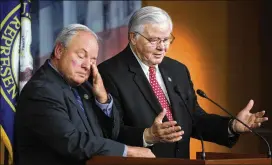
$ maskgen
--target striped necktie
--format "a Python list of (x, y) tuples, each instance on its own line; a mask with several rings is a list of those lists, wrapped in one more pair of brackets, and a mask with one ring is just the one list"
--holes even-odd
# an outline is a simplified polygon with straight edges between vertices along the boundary
[(77, 89), (73, 88), (70, 89), (72, 90), (75, 97), (78, 103), (78, 104), (80, 107), (83, 113), (84, 113), (86, 116), (85, 111), (82, 100), (81, 101), (81, 97), (80, 97), (78, 92)]

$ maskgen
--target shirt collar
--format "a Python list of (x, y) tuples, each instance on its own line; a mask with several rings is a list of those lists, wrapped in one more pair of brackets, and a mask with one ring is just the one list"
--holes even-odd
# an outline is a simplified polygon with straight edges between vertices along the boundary
[(49, 66), (52, 68), (59, 74), (63, 77), (61, 73), (52, 65), (51, 60), (50, 58), (48, 61)]
[[(137, 60), (141, 67), (145, 73), (149, 73), (149, 66), (143, 63), (141, 60), (136, 54), (133, 50), (130, 44), (129, 45), (131, 50), (133, 54)], [(155, 65), (156, 71), (157, 73), (158, 69), (158, 65)]]
[(57, 72), (64, 80), (69, 86), (71, 90), (71, 87), (72, 89), (71, 85), (69, 85), (69, 83), (64, 79), (63, 74), (62, 74), (52, 65), (51, 60), (50, 58), (48, 61), (49, 66)]

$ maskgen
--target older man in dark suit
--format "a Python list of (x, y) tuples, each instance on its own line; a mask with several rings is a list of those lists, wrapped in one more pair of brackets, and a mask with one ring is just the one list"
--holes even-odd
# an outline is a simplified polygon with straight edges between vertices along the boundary
[[(119, 136), (119, 141), (129, 144), (150, 147), (157, 157), (168, 157), (189, 158), (189, 149), (190, 137), (200, 138), (200, 133), (204, 140), (231, 147), (234, 145), (238, 138), (240, 133), (248, 131), (244, 126), (236, 121), (229, 118), (207, 113), (199, 106), (195, 93), (188, 69), (185, 65), (177, 61), (167, 57), (165, 55), (174, 39), (172, 33), (173, 25), (170, 16), (163, 10), (156, 7), (148, 6), (137, 10), (130, 19), (128, 27), (129, 33), (129, 45), (122, 52), (98, 66), (106, 88), (112, 95), (118, 109), (120, 110), (122, 126)], [(238, 114), (238, 118), (253, 128), (258, 127), (263, 122), (269, 119), (264, 116), (264, 111), (252, 114), (250, 111), (253, 105), (252, 99), (247, 106)]]
[[(143, 157), (154, 157), (153, 153), (148, 149), (144, 148), (127, 146), (118, 142), (113, 141), (119, 135), (120, 122), (118, 112), (115, 107), (111, 95), (106, 92), (100, 75), (96, 66), (96, 61), (98, 53), (98, 42), (96, 34), (84, 25), (77, 24), (73, 24), (64, 28), (58, 36), (55, 45), (51, 58), (45, 62), (43, 66), (37, 71), (23, 89), (19, 98), (15, 120), (15, 164), (20, 165), (77, 165), (84, 164), (91, 157), (97, 155)], [(85, 82), (91, 74), (91, 83)]]

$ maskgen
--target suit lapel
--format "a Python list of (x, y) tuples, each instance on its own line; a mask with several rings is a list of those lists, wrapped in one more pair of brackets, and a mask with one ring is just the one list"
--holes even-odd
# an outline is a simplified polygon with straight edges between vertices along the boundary
[[(82, 98), (83, 106), (84, 106), (87, 117), (88, 123), (92, 129), (95, 135), (99, 136), (97, 135), (103, 136), (103, 134), (101, 130), (99, 129), (99, 125), (98, 121), (97, 116), (95, 113), (95, 109), (92, 107), (92, 103), (94, 99), (93, 97), (94, 96), (90, 94), (90, 92), (86, 91), (88, 90), (82, 87), (79, 87), (78, 89), (80, 97)], [(89, 90), (91, 90), (90, 88)]]
[[(88, 100), (84, 99), (84, 94), (82, 94), (82, 89), (78, 91), (83, 103), (84, 108), (86, 113), (86, 116), (84, 113), (78, 103), (70, 87), (59, 73), (55, 70), (49, 65), (49, 60), (46, 60), (46, 61), (43, 66), (48, 75), (54, 79), (55, 81), (61, 85), (64, 92), (70, 101), (76, 108), (79, 115), (82, 120), (85, 127), (88, 132), (93, 132), (93, 134), (98, 135), (99, 133), (97, 126), (97, 124), (94, 124), (96, 120), (95, 116), (97, 115), (91, 114), (95, 112), (93, 111), (91, 105), (93, 103), (89, 102), (91, 99)], [(87, 115), (87, 119), (86, 117)]]
[(76, 100), (76, 99), (72, 91), (68, 88), (67, 87), (64, 91), (66, 95), (69, 99), (75, 106), (77, 109), (77, 111), (83, 122), (85, 127), (88, 130), (86, 131), (90, 131), (94, 133), (93, 129), (92, 131), (91, 129), (85, 114), (84, 113), (81, 109), (81, 108)]
[(136, 73), (134, 79), (134, 81), (137, 85), (141, 92), (144, 96), (147, 101), (155, 112), (157, 114), (159, 114), (162, 110), (162, 109), (158, 101), (158, 100), (154, 94), (154, 93), (148, 81), (144, 76), (146, 75), (139, 75), (139, 73)]
[(129, 46), (127, 46), (125, 54), (126, 54), (126, 60), (128, 63), (128, 67), (131, 74), (134, 74), (134, 79), (133, 79), (135, 83), (138, 87), (142, 94), (146, 100), (150, 105), (154, 111), (157, 115), (162, 111), (162, 109), (157, 98), (156, 97), (141, 67), (137, 60), (134, 56)]
[(180, 109), (179, 102), (178, 100), (180, 100), (177, 95), (174, 89), (175, 88), (175, 84), (174, 83), (173, 78), (167, 71), (164, 67), (159, 65), (159, 69), (163, 79), (164, 83), (166, 87), (167, 93), (169, 97), (170, 102), (173, 115), (175, 121), (176, 120), (179, 124), (182, 119), (182, 113)]

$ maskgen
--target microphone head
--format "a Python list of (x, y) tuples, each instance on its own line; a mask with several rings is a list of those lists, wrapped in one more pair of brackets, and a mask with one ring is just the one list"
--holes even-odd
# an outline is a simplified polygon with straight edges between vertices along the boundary
[(205, 92), (200, 89), (196, 89), (198, 90), (196, 91), (198, 95), (204, 98), (207, 98), (207, 95), (204, 93)]

